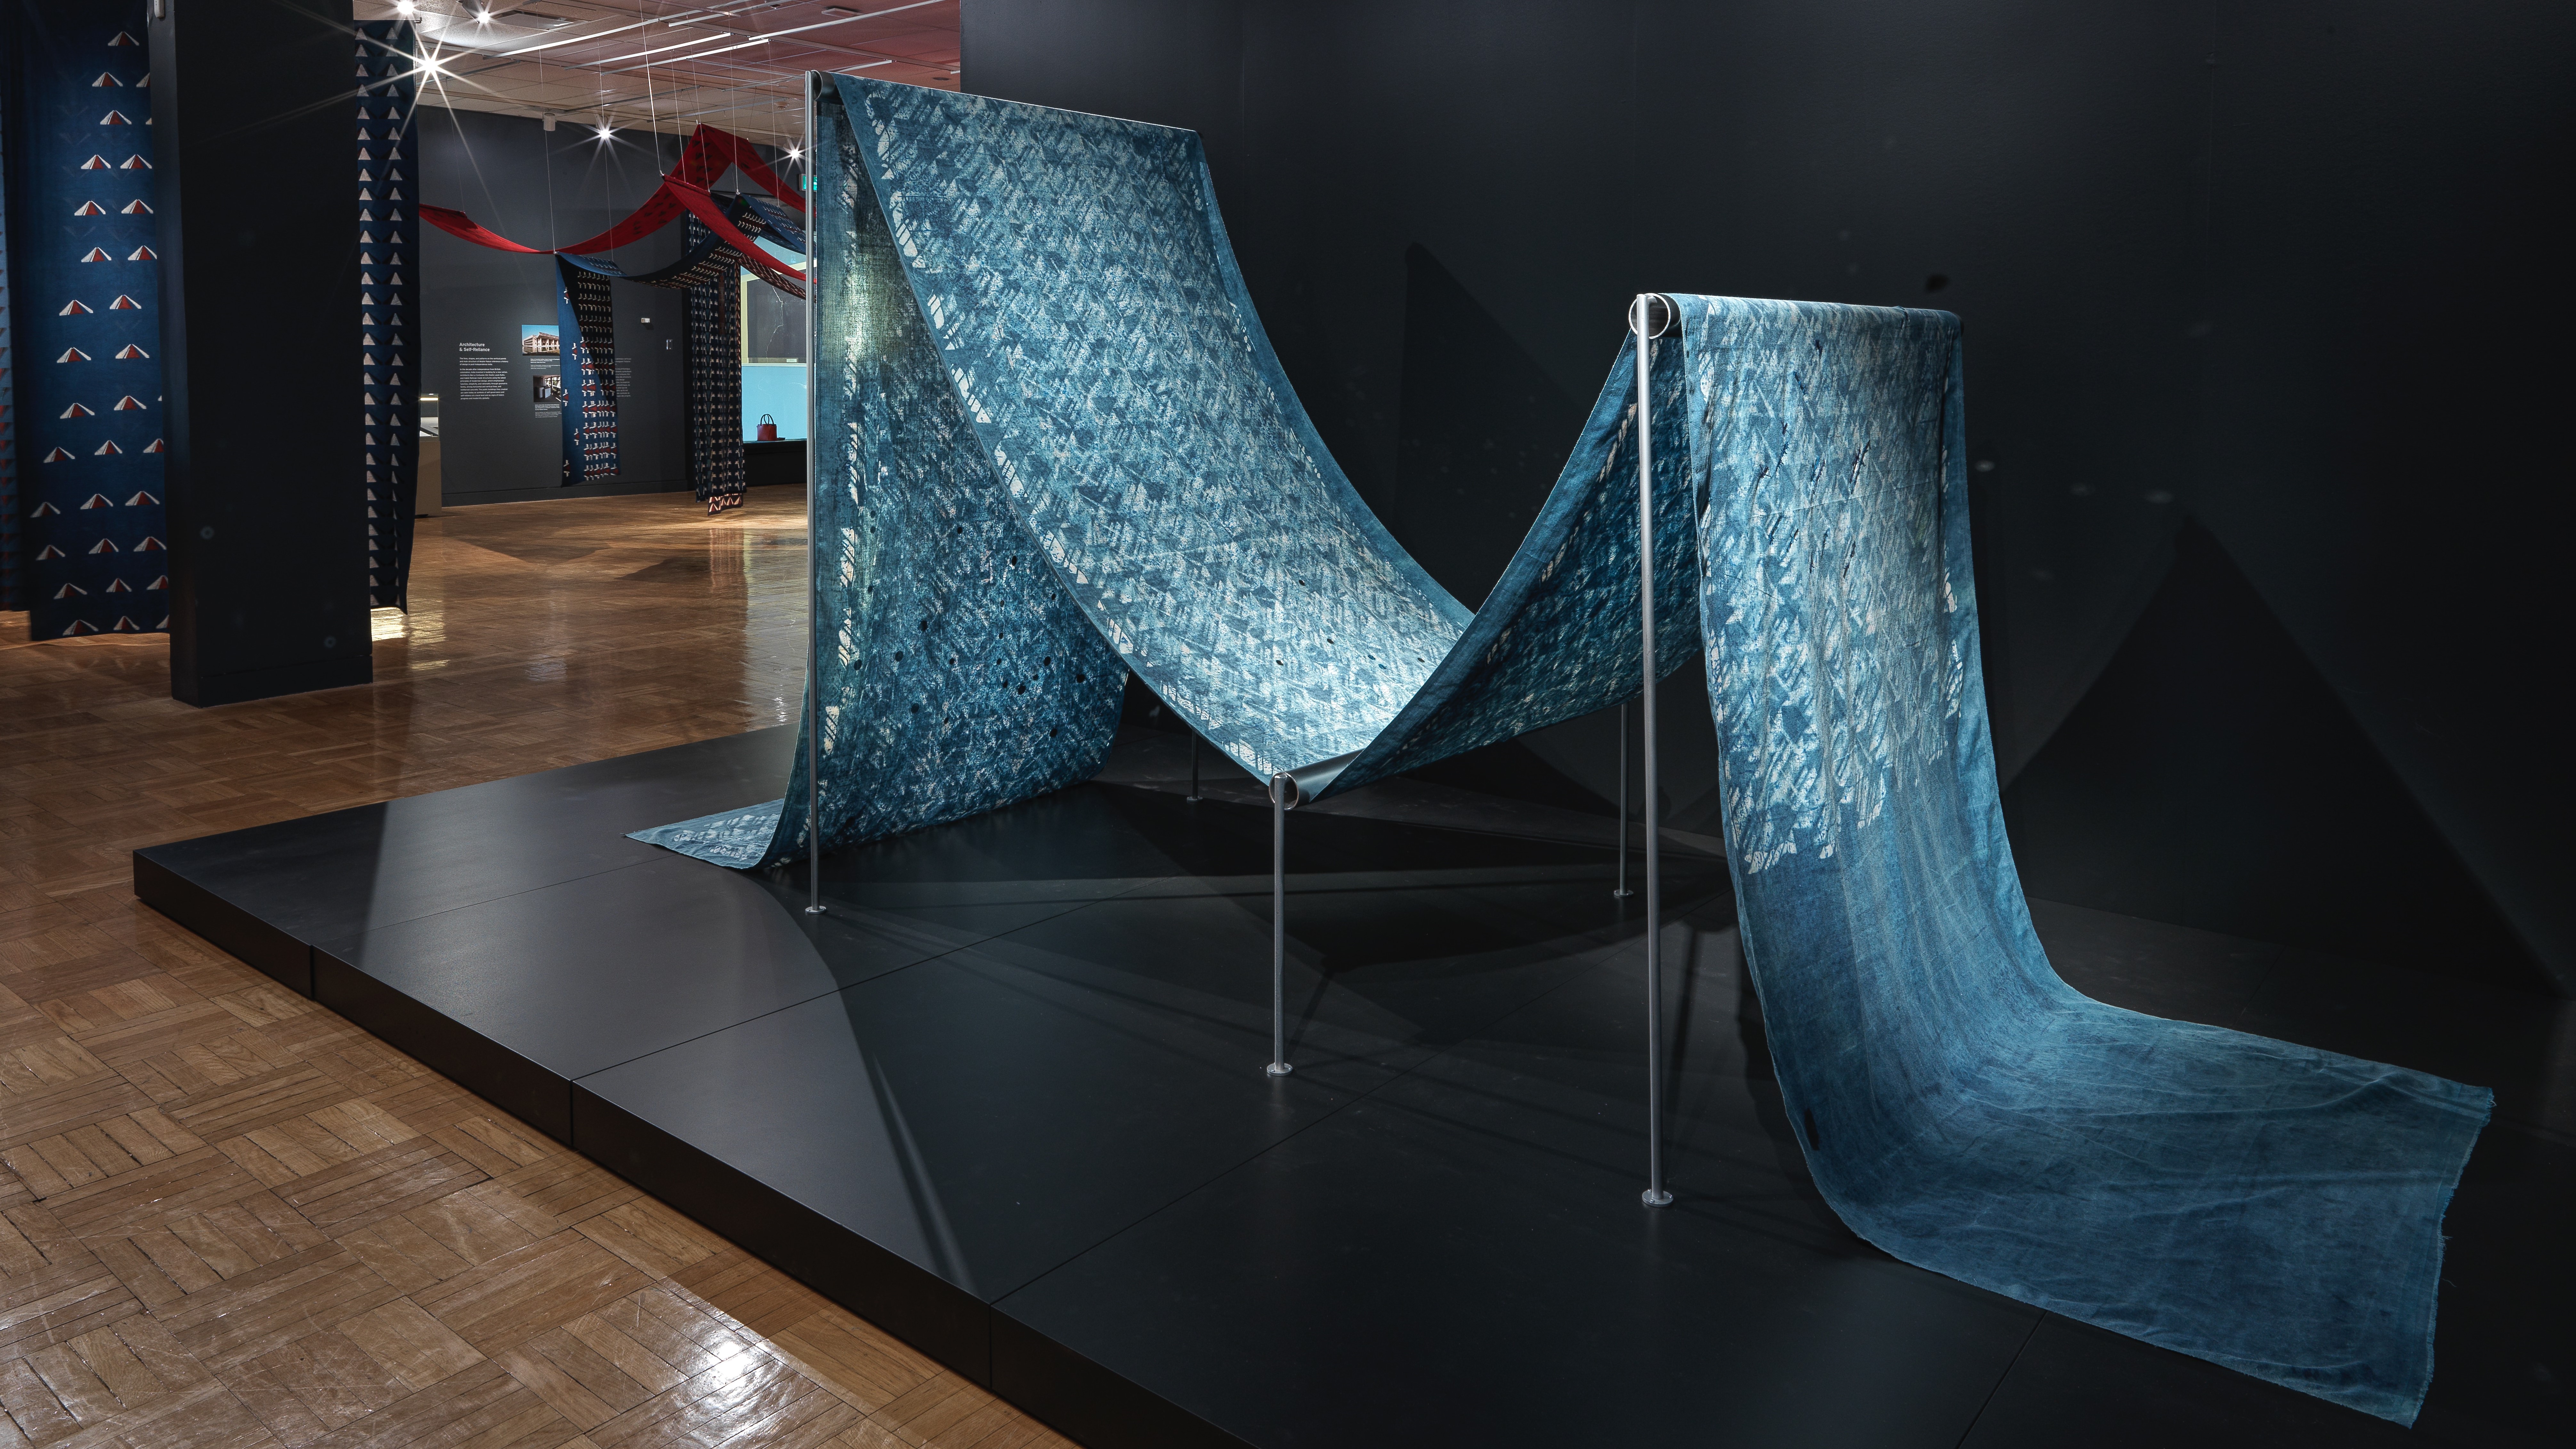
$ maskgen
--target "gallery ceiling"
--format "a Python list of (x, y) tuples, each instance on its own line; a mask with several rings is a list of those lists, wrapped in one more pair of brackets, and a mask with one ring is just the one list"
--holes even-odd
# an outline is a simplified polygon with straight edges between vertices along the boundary
[(802, 134), (801, 74), (823, 69), (952, 90), (959, 70), (959, 0), (747, 0), (715, 5), (655, 0), (358, 0), (357, 19), (412, 18), (433, 73), (423, 77), (423, 100), (459, 109), (562, 118), (568, 123), (683, 132), (702, 122), (767, 142), (790, 143)]

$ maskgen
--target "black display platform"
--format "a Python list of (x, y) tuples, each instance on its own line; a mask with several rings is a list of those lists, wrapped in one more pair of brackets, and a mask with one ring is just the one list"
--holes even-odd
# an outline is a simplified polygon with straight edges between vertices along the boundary
[[(136, 852), (140, 897), (1087, 1444), (1701, 1444), (2364, 1444), (2410, 1438), (2398, 1428), (1898, 1264), (1853, 1238), (1817, 1199), (1780, 1111), (1717, 860), (1685, 853), (1667, 861), (1672, 1209), (1643, 1208), (1642, 930), (1602, 847), (1343, 814), (1291, 817), (1292, 1077), (1268, 1079), (1268, 812), (1218, 798), (1192, 805), (1166, 782), (1096, 784), (826, 860), (826, 917), (803, 915), (802, 878), (725, 872), (623, 838), (622, 832), (762, 799), (783, 779), (793, 731), (771, 730)], [(2576, 1204), (2576, 1026), (2562, 1004), (2045, 903), (2040, 931), (2071, 981), (2118, 1004), (2310, 1041), (2497, 1085), (2502, 1105), (2452, 1208), (2436, 1381), (2418, 1442), (2559, 1443), (2569, 1422), (2571, 1255), (2563, 1228)]]

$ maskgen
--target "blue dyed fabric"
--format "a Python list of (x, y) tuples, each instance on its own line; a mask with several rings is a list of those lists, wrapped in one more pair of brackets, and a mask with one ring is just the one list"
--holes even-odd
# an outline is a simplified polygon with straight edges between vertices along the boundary
[[(1906, 1262), (2405, 1423), (2428, 1385), (2440, 1219), (2491, 1095), (2423, 1074), (2093, 1003), (2054, 975), (2034, 935), (2005, 839), (1988, 739), (1968, 542), (1957, 319), (1936, 312), (1682, 296), (1680, 330), (1653, 358), (1660, 659), (1704, 651), (1744, 937), (1784, 1093), (1819, 1189), (1855, 1231)], [(824, 572), (819, 749), (826, 848), (962, 817), (1085, 778), (1104, 761), (1127, 671), (1254, 773), (1339, 761), (1338, 790), (1618, 702), (1638, 689), (1634, 356), (1622, 348), (1557, 486), (1499, 585), (1473, 614), (1433, 584), (1361, 505), (1299, 408), (1242, 289), (1194, 135), (1132, 123), (844, 78), (820, 146), (816, 544)], [(777, 862), (805, 851), (803, 812), (771, 803), (637, 834), (731, 866)], [(805, 799), (803, 752), (787, 799)]]
[(1700, 614), (1722, 765), (1724, 817), (1745, 942), (1784, 1096), (1819, 1189), (1852, 1229), (1895, 1256), (2041, 1307), (2409, 1424), (2429, 1382), (2442, 1213), (2493, 1100), (2487, 1089), (2232, 1031), (2148, 1017), (2086, 999), (2055, 975), (2033, 930), (2006, 840), (1985, 716), (1970, 552), (1956, 321), (1947, 314), (1682, 297), (1692, 496), (1702, 500)]
[[(1262, 332), (1227, 243), (1197, 136), (1167, 128), (852, 79), (827, 113), (816, 160), (820, 246), (817, 536), (828, 551), (821, 695), (825, 848), (958, 818), (1086, 778), (1104, 760), (1128, 669), (1256, 776), (1344, 759), (1322, 795), (1615, 704), (1638, 690), (1632, 352), (1623, 347), (1550, 502), (1481, 612), (1472, 614), (1432, 581), (1368, 511), (1313, 431)], [(774, 803), (636, 834), (721, 864), (753, 865), (803, 854), (805, 818)], [(1658, 566), (1678, 580), (1692, 568), (1691, 512), (1682, 494), (1679, 356), (1666, 348), (1660, 387)], [(1695, 635), (1686, 591), (1662, 598), (1658, 657), (1680, 662)], [(786, 799), (805, 799), (803, 754)]]

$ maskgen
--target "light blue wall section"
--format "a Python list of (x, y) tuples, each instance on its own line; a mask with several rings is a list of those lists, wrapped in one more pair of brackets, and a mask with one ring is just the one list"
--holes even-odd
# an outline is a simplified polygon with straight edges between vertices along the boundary
[(743, 366), (743, 436), (746, 441), (755, 439), (757, 422), (764, 412), (775, 416), (781, 440), (806, 438), (806, 367), (802, 364), (755, 364)]

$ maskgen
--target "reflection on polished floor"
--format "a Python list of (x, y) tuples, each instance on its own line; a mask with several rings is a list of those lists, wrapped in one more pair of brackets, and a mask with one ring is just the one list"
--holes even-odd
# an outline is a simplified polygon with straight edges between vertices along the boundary
[(410, 615), (378, 611), (374, 685), (198, 711), (170, 700), (162, 636), (25, 643), (23, 614), (0, 614), (0, 1178), (0, 1445), (499, 1444), (597, 1449), (654, 1444), (1022, 1445), (1064, 1442), (992, 1397), (404, 1056), (143, 908), (130, 893), (134, 848), (734, 733), (790, 719), (801, 687), (804, 540), (801, 495), (773, 488), (714, 521), (683, 494), (463, 509), (421, 524)]

